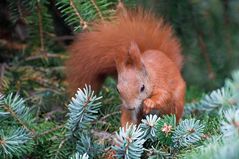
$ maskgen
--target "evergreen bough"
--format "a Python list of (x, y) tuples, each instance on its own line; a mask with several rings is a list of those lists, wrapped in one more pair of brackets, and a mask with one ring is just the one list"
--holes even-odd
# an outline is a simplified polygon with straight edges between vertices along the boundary
[[(48, 157), (51, 158), (66, 158), (70, 152), (67, 152), (64, 150), (77, 151), (76, 158), (78, 157), (86, 159), (88, 155), (84, 155), (86, 152), (90, 154), (91, 157), (98, 155), (103, 152), (99, 150), (103, 148), (101, 147), (92, 140), (92, 135), (90, 132), (90, 126), (92, 122), (96, 120), (101, 103), (101, 102), (98, 100), (102, 98), (95, 96), (90, 86), (86, 86), (86, 87), (77, 91), (75, 98), (72, 98), (72, 100), (68, 107), (69, 111), (69, 118), (65, 126), (66, 130), (61, 126), (57, 127), (53, 127), (52, 130), (47, 130), (41, 133), (35, 131), (43, 131), (37, 129), (37, 124), (33, 114), (27, 106), (25, 106), (25, 101), (17, 95), (10, 94), (6, 96), (0, 95), (0, 120), (2, 121), (0, 124), (1, 128), (0, 133), (0, 155), (8, 158), (21, 157), (30, 153), (33, 149), (33, 145), (37, 147), (37, 144), (44, 143), (41, 138), (55, 131), (57, 136), (58, 136), (62, 139), (53, 140), (52, 146), (56, 143), (58, 144), (57, 149), (49, 152), (54, 153)], [(61, 133), (57, 134), (57, 130), (61, 130)], [(68, 145), (75, 145), (75, 149), (73, 147)], [(9, 121), (5, 119), (10, 119), (10, 123)]]
[(90, 86), (84, 86), (86, 87), (81, 90), (80, 88), (75, 95), (75, 98), (72, 98), (71, 103), (68, 105), (69, 113), (68, 112), (69, 119), (66, 126), (69, 131), (69, 133), (76, 132), (76, 130), (81, 129), (81, 130), (85, 129), (89, 126), (92, 121), (96, 120), (98, 115), (97, 114), (101, 105), (101, 103), (99, 100), (103, 97), (96, 97), (98, 96), (94, 95), (94, 91), (92, 91)]
[[(0, 138), (0, 156), (4, 156), (6, 159), (7, 157), (11, 158), (14, 156), (20, 156), (24, 154), (26, 154), (30, 152), (32, 146), (30, 141), (31, 141), (35, 132), (30, 128), (32, 125), (34, 121), (34, 119), (31, 113), (29, 108), (25, 106), (25, 101), (17, 95), (9, 94), (11, 95), (5, 96), (1, 95), (0, 100), (0, 119), (1, 123)], [(5, 126), (5, 124), (10, 125), (10, 127)]]
[(71, 159), (89, 159), (89, 157), (86, 153), (82, 155), (81, 156), (78, 152), (74, 154), (75, 155), (70, 158)]
[(155, 115), (149, 114), (151, 115), (147, 115), (145, 119), (142, 119), (140, 126), (142, 129), (144, 133), (144, 137), (146, 140), (149, 139), (152, 141), (155, 141), (156, 139), (156, 126), (157, 122), (161, 119), (156, 115)]
[(157, 122), (156, 129), (157, 129), (156, 131), (157, 139), (158, 139), (160, 143), (167, 145), (171, 145), (172, 143), (172, 136), (174, 131), (176, 127), (176, 119), (175, 115), (166, 115), (162, 117), (162, 119)]
[(179, 123), (179, 124), (176, 128), (174, 132), (172, 138), (174, 144), (175, 142), (176, 146), (182, 147), (186, 147), (191, 145), (194, 143), (198, 142), (202, 138), (204, 129), (204, 125), (200, 124), (200, 122), (199, 120), (191, 119), (186, 119)]
[(186, 115), (189, 115), (194, 112), (209, 113), (207, 114), (219, 113), (219, 115), (222, 115), (223, 111), (227, 110), (232, 107), (235, 107), (239, 102), (239, 88), (238, 84), (239, 78), (239, 71), (234, 71), (232, 74), (232, 79), (226, 79), (225, 83), (223, 87), (213, 91), (205, 95), (199, 102), (188, 104), (186, 104), (185, 111)]
[(90, 22), (96, 19), (104, 20), (107, 19), (113, 15), (114, 11), (111, 6), (115, 6), (117, 1), (103, 0), (96, 0), (98, 1), (92, 0), (83, 0), (79, 2), (80, 1), (74, 0), (59, 0), (57, 4), (58, 9), (61, 11), (63, 17), (68, 25), (73, 27), (74, 31), (78, 31), (86, 29), (88, 29)]
[(30, 144), (32, 137), (31, 135), (26, 129), (22, 128), (17, 128), (15, 129), (10, 129), (10, 131), (6, 132), (3, 131), (5, 130), (0, 130), (0, 156), (4, 158), (13, 158), (14, 156), (16, 157), (20, 157), (25, 154), (25, 155), (29, 153), (32, 148), (32, 144)]
[(140, 158), (140, 157), (143, 152), (143, 145), (145, 141), (144, 137), (143, 133), (144, 134), (143, 130), (135, 125), (131, 124), (132, 125), (126, 125), (125, 129), (124, 127), (121, 127), (118, 134), (117, 132), (114, 140), (115, 141), (115, 145), (113, 147), (114, 150), (116, 150), (116, 156), (117, 158), (130, 159), (136, 159)]

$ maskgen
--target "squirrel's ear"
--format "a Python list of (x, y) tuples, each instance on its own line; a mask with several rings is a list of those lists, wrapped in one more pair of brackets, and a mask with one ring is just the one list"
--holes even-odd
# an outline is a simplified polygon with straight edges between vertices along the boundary
[(142, 69), (144, 66), (143, 61), (141, 57), (141, 53), (139, 48), (136, 42), (132, 41), (129, 48), (128, 52), (129, 54), (130, 60), (134, 66), (140, 69)]
[(124, 4), (120, 1), (119, 2), (116, 9), (116, 13), (119, 17), (120, 16), (127, 18), (128, 17), (128, 13), (126, 8)]
[(125, 58), (121, 55), (116, 55), (114, 59), (117, 71), (119, 72), (123, 70), (125, 66)]

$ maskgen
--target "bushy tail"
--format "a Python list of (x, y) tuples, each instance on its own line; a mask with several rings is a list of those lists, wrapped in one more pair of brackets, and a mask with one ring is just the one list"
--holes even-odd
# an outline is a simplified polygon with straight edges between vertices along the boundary
[(180, 69), (182, 65), (182, 58), (180, 45), (178, 39), (173, 34), (172, 28), (168, 25), (164, 23), (162, 19), (156, 19), (152, 13), (141, 10), (136, 11), (128, 11), (127, 16), (123, 15), (119, 15), (112, 22), (102, 22), (94, 25), (92, 31), (88, 32), (80, 33), (75, 41), (70, 48), (70, 57), (66, 64), (66, 70), (68, 81), (70, 85), (70, 90), (74, 91), (78, 88), (82, 88), (85, 84), (89, 84), (96, 90), (100, 88), (101, 84), (104, 80), (105, 76), (116, 73), (116, 69), (114, 59), (117, 54), (126, 54), (131, 41), (135, 41), (138, 45), (142, 53), (147, 50), (151, 49), (155, 49), (165, 53)]

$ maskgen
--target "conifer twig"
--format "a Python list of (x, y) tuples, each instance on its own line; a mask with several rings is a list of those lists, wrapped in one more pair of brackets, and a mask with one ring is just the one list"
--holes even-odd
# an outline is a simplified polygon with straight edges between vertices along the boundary
[(22, 12), (21, 5), (21, 1), (19, 0), (17, 2), (17, 8), (20, 18), (19, 19), (23, 20), (24, 18), (22, 17), (24, 17)]
[(90, 0), (93, 5), (95, 8), (97, 12), (97, 13), (101, 19), (102, 20), (104, 20), (104, 18), (101, 11), (100, 10), (95, 1), (96, 0)]
[(39, 3), (37, 0), (37, 10), (38, 20), (38, 24), (40, 39), (40, 43), (41, 47), (40, 45), (41, 51), (44, 51), (45, 50), (44, 45), (44, 41), (43, 30), (42, 21), (41, 8)]
[(8, 106), (4, 105), (3, 107), (6, 111), (10, 113), (12, 117), (16, 119), (17, 122), (21, 125), (22, 125), (23, 129), (24, 128), (33, 134), (35, 134), (35, 131), (34, 130), (29, 128), (27, 125), (27, 124), (17, 117), (16, 113), (12, 110), (10, 106)]
[(45, 135), (49, 134), (62, 128), (64, 128), (65, 125), (63, 124), (61, 125), (59, 125), (49, 130), (42, 132), (44, 133), (37, 134), (32, 138), (38, 138)]
[(1, 48), (2, 46), (7, 48), (7, 49), (22, 50), (26, 48), (28, 46), (25, 44), (23, 44), (12, 41), (8, 41), (4, 39), (0, 39), (0, 44)]
[(87, 23), (80, 14), (77, 9), (73, 1), (74, 0), (69, 0), (70, 4), (70, 5), (73, 9), (75, 13), (79, 19), (80, 21), (80, 25), (84, 28), (82, 29), (86, 29), (88, 27), (87, 24)]
[(122, 113), (119, 111), (115, 111), (117, 112), (113, 112), (102, 117), (99, 121), (102, 121), (106, 119), (111, 116)]
[(45, 58), (59, 58), (63, 59), (67, 57), (66, 56), (59, 54), (45, 53), (44, 54), (32, 56), (27, 57), (25, 60), (25, 61), (29, 61), (34, 60)]
[(57, 159), (58, 153), (59, 155), (60, 150), (64, 144), (67, 140), (67, 138), (64, 138), (59, 145), (56, 153), (54, 158)]

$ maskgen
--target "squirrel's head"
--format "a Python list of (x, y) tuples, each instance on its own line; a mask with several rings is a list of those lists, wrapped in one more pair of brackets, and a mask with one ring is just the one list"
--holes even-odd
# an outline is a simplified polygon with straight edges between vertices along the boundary
[(131, 42), (128, 52), (126, 57), (122, 56), (120, 56), (116, 57), (115, 61), (118, 74), (118, 78), (117, 89), (120, 95), (122, 102), (123, 106), (127, 109), (138, 109), (141, 105), (144, 99), (145, 99), (150, 96), (151, 92), (152, 92), (152, 88), (149, 75), (148, 74), (146, 67), (145, 69), (144, 61), (141, 55), (140, 50), (138, 46), (135, 42)]

